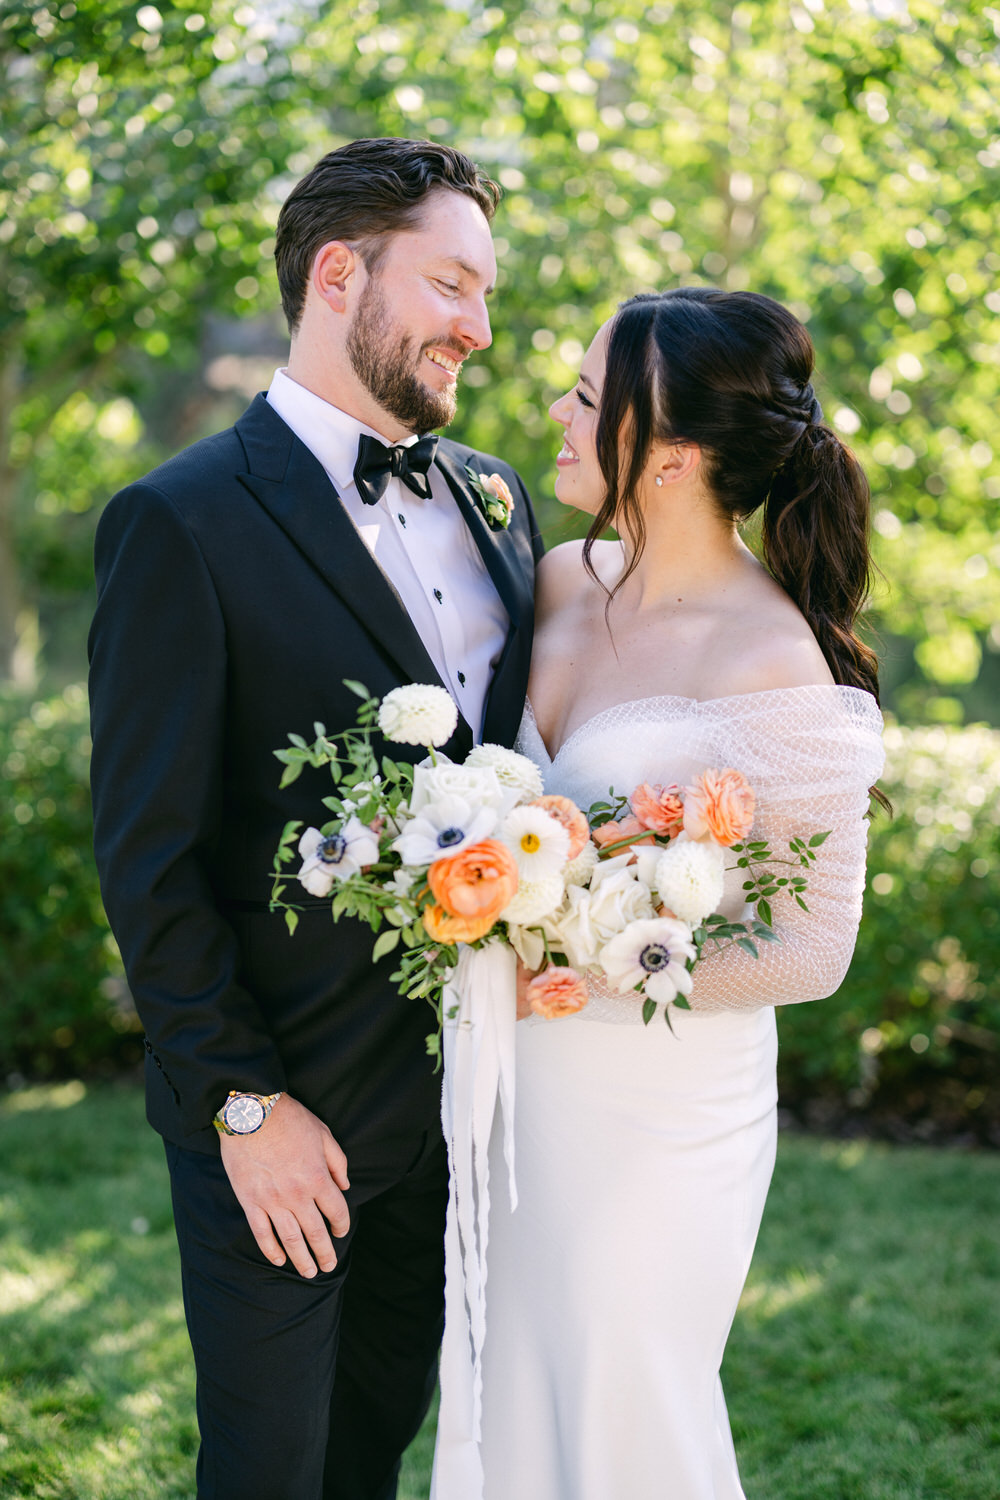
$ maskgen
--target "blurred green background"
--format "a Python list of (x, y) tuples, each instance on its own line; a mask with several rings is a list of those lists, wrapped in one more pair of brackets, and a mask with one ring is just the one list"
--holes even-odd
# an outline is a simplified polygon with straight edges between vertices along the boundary
[(137, 1028), (90, 864), (85, 663), (94, 524), (110, 493), (170, 452), (232, 421), (286, 353), (271, 257), (277, 211), (290, 186), (326, 151), (357, 135), (407, 134), (445, 141), (470, 152), (506, 190), (495, 227), (500, 268), (492, 347), (466, 371), (455, 435), (512, 461), (530, 484), (550, 543), (573, 533), (550, 497), (558, 439), (545, 408), (574, 379), (583, 347), (623, 295), (692, 281), (762, 291), (784, 300), (806, 322), (818, 349), (819, 393), (829, 420), (857, 451), (871, 476), (881, 580), (865, 625), (882, 654), (894, 818), (873, 823), (867, 908), (855, 964), (837, 997), (782, 1013), (782, 1097), (807, 1122), (835, 1129), (858, 1117), (893, 1134), (1000, 1142), (1000, 535), (1000, 112), (1000, 10), (964, 0), (761, 0), (757, 3), (548, 0), (486, 7), (475, 0), (281, 0), (122, 5), (112, 0), (0, 0), (0, 643), (0, 1080), (46, 1079), (131, 1068), (140, 1054)]

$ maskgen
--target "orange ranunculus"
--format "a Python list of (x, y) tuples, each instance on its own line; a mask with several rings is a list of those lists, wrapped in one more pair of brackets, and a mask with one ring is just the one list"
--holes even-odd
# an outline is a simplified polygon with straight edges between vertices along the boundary
[(629, 799), (632, 812), (642, 826), (661, 835), (672, 835), (680, 831), (683, 819), (684, 809), (682, 789), (675, 784), (665, 787), (659, 784), (651, 784), (644, 782), (637, 787)]
[[(610, 821), (592, 830), (592, 838), (599, 850), (605, 849), (608, 845), (620, 842), (625, 839), (630, 839), (630, 845), (649, 843), (655, 843), (655, 835), (644, 827), (634, 816), (628, 815), (619, 821)], [(614, 851), (615, 854), (627, 852), (624, 847)], [(632, 834), (638, 837), (631, 838)]]
[(589, 839), (589, 828), (585, 815), (572, 800), (562, 795), (548, 794), (535, 799), (530, 805), (537, 806), (544, 809), (566, 829), (570, 840), (567, 860), (574, 860), (581, 852)]
[(479, 922), (488, 919), (484, 932), (489, 928), (512, 899), (518, 888), (517, 864), (510, 850), (498, 840), (485, 839), (448, 858), (440, 859), (430, 866), (427, 877), (431, 892), (446, 914)]
[(527, 996), (530, 1007), (534, 1013), (549, 1019), (559, 1018), (576, 1013), (586, 1005), (588, 998), (587, 982), (577, 971), (570, 967), (550, 965), (527, 985)]
[(730, 768), (719, 770), (707, 769), (685, 790), (684, 829), (691, 839), (709, 838), (727, 847), (747, 837), (752, 827), (755, 802), (753, 789), (740, 771)]
[(471, 943), (486, 935), (495, 922), (493, 917), (480, 918), (455, 916), (446, 912), (440, 904), (424, 907), (422, 914), (423, 925), (432, 939), (443, 944)]

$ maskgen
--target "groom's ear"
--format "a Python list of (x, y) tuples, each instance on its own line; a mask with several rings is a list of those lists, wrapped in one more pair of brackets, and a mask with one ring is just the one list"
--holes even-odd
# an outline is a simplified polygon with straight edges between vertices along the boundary
[(347, 310), (352, 281), (357, 278), (360, 262), (356, 252), (343, 241), (332, 241), (322, 246), (315, 256), (310, 277), (311, 286), (320, 298), (333, 312), (342, 313)]

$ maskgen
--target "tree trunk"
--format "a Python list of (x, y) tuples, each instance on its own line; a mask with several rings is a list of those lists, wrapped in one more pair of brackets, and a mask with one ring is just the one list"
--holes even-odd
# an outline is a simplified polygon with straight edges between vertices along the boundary
[(20, 575), (14, 540), (14, 505), (17, 475), (10, 458), (10, 414), (14, 406), (17, 383), (17, 373), (13, 363), (5, 362), (0, 367), (0, 682), (13, 679), (15, 672), (21, 592)]

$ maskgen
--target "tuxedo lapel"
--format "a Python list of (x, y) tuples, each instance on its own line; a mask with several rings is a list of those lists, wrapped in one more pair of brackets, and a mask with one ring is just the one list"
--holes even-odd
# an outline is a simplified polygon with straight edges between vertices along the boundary
[(473, 495), (464, 463), (442, 442), (435, 461), (445, 475), (462, 514), (483, 558), (485, 566), (510, 617), (511, 625), (502, 651), (496, 665), (485, 704), (483, 739), (487, 742), (511, 744), (517, 731), (523, 709), (533, 629), (534, 566), (530, 540), (531, 523), (519, 549), (517, 519), (506, 529), (491, 530)]
[(437, 684), (442, 681), (395, 588), (373, 558), (348, 515), (324, 469), (260, 394), (235, 427), (246, 451), (248, 472), (236, 476), (361, 622), (372, 639), (387, 653), (407, 680)]
[(435, 462), (444, 474), (455, 497), (460, 510), (481, 554), (490, 577), (510, 617), (513, 629), (518, 629), (526, 615), (531, 615), (533, 586), (517, 556), (513, 534), (508, 530), (490, 528), (471, 490), (469, 479), (464, 466), (444, 444), (440, 444)]

